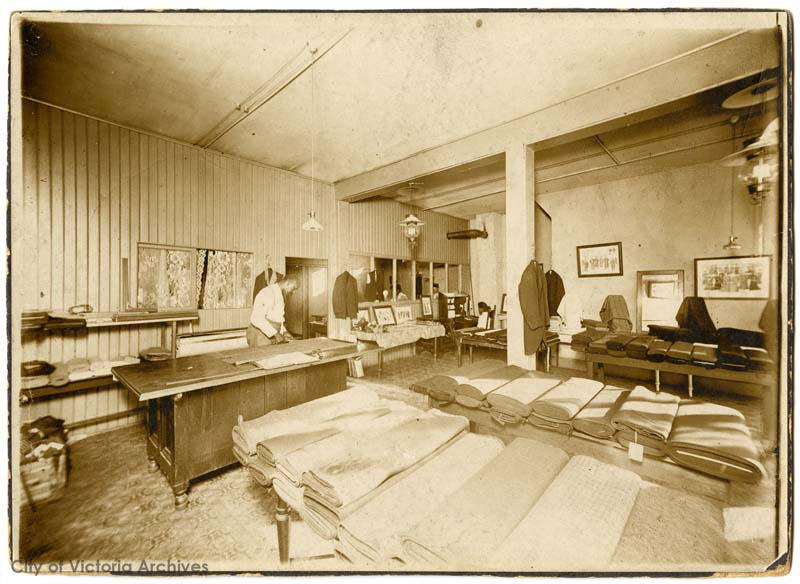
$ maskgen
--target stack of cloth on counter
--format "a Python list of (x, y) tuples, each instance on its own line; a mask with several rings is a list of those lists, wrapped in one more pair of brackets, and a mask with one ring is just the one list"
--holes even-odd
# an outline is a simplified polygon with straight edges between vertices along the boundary
[(122, 356), (112, 359), (91, 358), (87, 359), (79, 358), (73, 359), (65, 363), (68, 378), (71, 382), (112, 375), (112, 367), (138, 364), (141, 359), (131, 356)]
[(54, 372), (55, 368), (53, 365), (45, 361), (38, 360), (21, 362), (21, 389), (33, 389), (48, 385), (50, 375)]
[(672, 344), (672, 342), (659, 339), (654, 339), (650, 344), (647, 353), (647, 360), (654, 362), (664, 362), (667, 358), (667, 354)]
[(505, 366), (472, 376), (457, 386), (455, 392), (455, 402), (469, 408), (479, 408), (485, 405), (487, 395), (512, 381), (525, 375), (527, 371), (519, 367), (513, 366)]
[(667, 360), (672, 363), (684, 365), (691, 362), (693, 349), (693, 344), (685, 341), (675, 341), (667, 351), (666, 356)]
[(629, 443), (636, 443), (642, 445), (645, 453), (655, 457), (664, 457), (667, 453), (666, 442), (669, 436), (679, 406), (680, 398), (664, 392), (657, 393), (640, 386), (633, 389), (612, 419), (612, 424), (616, 431), (614, 437), (622, 446), (628, 447)]
[(717, 364), (717, 346), (712, 344), (698, 343), (694, 343), (691, 355), (691, 362), (696, 365), (708, 368), (714, 368)]
[(471, 379), (479, 377), (487, 372), (501, 368), (506, 365), (503, 361), (491, 359), (479, 362), (460, 369), (457, 374), (440, 374), (432, 376), (422, 381), (412, 384), (411, 389), (419, 393), (424, 393), (439, 401), (448, 403), (456, 400), (457, 387), (461, 384), (468, 384)]
[(572, 377), (551, 389), (532, 404), (532, 411), (527, 421), (533, 425), (567, 434), (572, 431), (572, 420), (603, 388), (603, 383), (589, 379)]
[(562, 381), (562, 379), (534, 373), (529, 373), (508, 383), (489, 394), (487, 400), (492, 418), (501, 424), (511, 424), (523, 422), (531, 415), (534, 402)]
[(607, 343), (611, 340), (617, 335), (609, 333), (597, 339), (592, 341), (588, 344), (586, 348), (586, 352), (594, 354), (608, 354)]
[(625, 345), (625, 357), (645, 360), (648, 356), (648, 352), (652, 343), (656, 340), (651, 336), (638, 336)]
[(669, 457), (684, 466), (725, 479), (750, 483), (758, 482), (767, 473), (760, 461), (760, 457), (746, 424), (744, 416), (737, 410), (723, 406), (694, 399), (687, 399), (680, 402), (667, 443), (667, 450)]
[(624, 389), (612, 386), (605, 386), (572, 420), (573, 429), (593, 437), (604, 439), (611, 439), (616, 431), (612, 423), (613, 418), (632, 390)]
[(618, 357), (625, 357), (627, 354), (626, 350), (629, 343), (640, 336), (632, 333), (622, 333), (613, 335), (606, 343), (607, 352), (610, 355)]

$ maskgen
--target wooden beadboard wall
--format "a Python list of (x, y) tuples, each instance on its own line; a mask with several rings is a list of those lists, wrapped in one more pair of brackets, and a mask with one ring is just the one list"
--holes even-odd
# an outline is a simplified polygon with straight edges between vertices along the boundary
[(367, 253), (378, 257), (411, 259), (408, 242), (404, 235), (399, 223), (412, 209), (425, 224), (421, 229), (416, 257), (417, 261), (433, 261), (454, 264), (469, 264), (469, 247), (468, 240), (447, 240), (446, 232), (469, 229), (469, 221), (434, 212), (421, 210), (387, 199), (374, 199), (350, 204), (350, 251), (356, 253)]
[[(129, 257), (131, 301), (136, 302), (137, 241), (256, 252), (257, 274), (263, 267), (266, 254), (271, 254), (274, 266), (283, 272), (285, 257), (328, 258), (336, 228), (315, 234), (299, 229), (311, 209), (326, 228), (335, 220), (333, 186), (317, 181), (313, 193), (311, 179), (145, 134), (23, 99), (23, 155), (24, 193), (12, 193), (12, 239), (14, 298), (12, 331), (17, 334), (21, 309), (63, 309), (86, 302), (99, 311), (121, 310), (121, 258)], [(161, 343), (158, 325), (95, 330), (90, 332), (45, 335), (22, 343), (22, 360), (65, 361), (74, 357), (110, 357), (137, 353), (140, 349)], [(36, 402), (22, 413), (23, 420), (50, 413), (75, 422), (130, 409), (138, 404), (118, 385)], [(246, 326), (250, 309), (202, 310), (194, 331)], [(90, 433), (136, 421), (140, 415), (85, 428)], [(336, 269), (329, 269), (329, 290), (333, 285)], [(184, 323), (178, 331), (189, 330)]]

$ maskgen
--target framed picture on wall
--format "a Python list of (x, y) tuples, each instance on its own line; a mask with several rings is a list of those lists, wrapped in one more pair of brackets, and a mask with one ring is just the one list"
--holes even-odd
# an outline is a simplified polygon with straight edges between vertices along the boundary
[(432, 316), (432, 312), (431, 295), (422, 295), (421, 298), (422, 316)]
[(718, 299), (769, 299), (770, 287), (770, 268), (771, 256), (733, 256), (713, 258), (695, 258), (695, 290), (698, 297)]
[(378, 325), (392, 325), (396, 324), (396, 320), (394, 312), (392, 306), (377, 306), (373, 308), (373, 312), (375, 316), (376, 321)]
[(598, 277), (619, 276), (623, 276), (622, 246), (621, 242), (608, 243), (577, 246), (577, 261), (578, 277)]

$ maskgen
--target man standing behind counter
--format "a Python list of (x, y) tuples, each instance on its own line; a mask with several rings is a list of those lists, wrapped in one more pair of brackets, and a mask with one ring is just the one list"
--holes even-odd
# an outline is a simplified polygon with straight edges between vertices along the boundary
[(262, 289), (255, 297), (246, 336), (249, 347), (253, 347), (279, 343), (292, 338), (285, 328), (285, 317), (284, 312), (285, 298), (293, 293), (298, 287), (297, 281), (289, 277), (270, 285)]

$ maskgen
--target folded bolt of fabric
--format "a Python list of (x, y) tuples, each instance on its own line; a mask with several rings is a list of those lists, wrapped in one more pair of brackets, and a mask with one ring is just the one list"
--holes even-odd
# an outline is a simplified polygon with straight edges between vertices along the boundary
[(531, 404), (533, 412), (543, 417), (561, 421), (570, 420), (603, 389), (603, 382), (583, 378), (573, 377), (554, 387)]
[(510, 382), (526, 374), (527, 371), (517, 366), (504, 366), (470, 378), (468, 381), (459, 384), (456, 388), (455, 401), (463, 406), (471, 408), (478, 408), (484, 404), (487, 395), (499, 388), (503, 387)]
[(57, 387), (66, 385), (69, 381), (69, 372), (67, 367), (65, 363), (56, 363), (53, 372), (50, 373), (49, 380), (49, 384)]
[(609, 333), (589, 343), (586, 350), (588, 353), (599, 354), (608, 354), (607, 343), (610, 340), (616, 335)]
[(672, 343), (672, 342), (659, 339), (655, 339), (650, 345), (647, 354), (647, 360), (654, 362), (663, 362), (667, 357), (667, 353)]
[(462, 368), (457, 372), (453, 374), (438, 374), (416, 384), (420, 388), (426, 393), (435, 399), (440, 401), (451, 402), (455, 400), (456, 389), (460, 383), (468, 383), (471, 378), (479, 376), (489, 371), (503, 367), (505, 363), (495, 359), (481, 361)]
[(746, 354), (739, 345), (727, 344), (720, 344), (718, 350), (718, 365), (723, 368), (735, 370), (743, 370), (747, 368), (748, 364), (748, 359)]
[(636, 474), (585, 456), (575, 455), (552, 482), (526, 515), (495, 551), (484, 568), (523, 571), (571, 571), (601, 570), (608, 565), (621, 538), (639, 492), (641, 481)]
[(530, 416), (526, 420), (527, 423), (540, 428), (558, 432), (565, 435), (570, 435), (573, 429), (572, 424), (568, 421), (564, 421), (539, 415), (535, 412), (532, 412)]
[(667, 444), (668, 456), (683, 466), (725, 479), (753, 483), (760, 481), (767, 474), (760, 460), (760, 455), (747, 427), (744, 416), (738, 410), (696, 399), (685, 399), (680, 402)]
[(572, 426), (575, 430), (594, 437), (604, 439), (611, 439), (616, 431), (611, 421), (632, 390), (611, 386), (606, 386), (572, 419)]
[(625, 357), (627, 344), (640, 336), (632, 333), (620, 333), (615, 335), (607, 341), (606, 346), (609, 355), (620, 357)]
[(492, 409), (506, 414), (524, 418), (529, 417), (534, 402), (547, 392), (562, 382), (561, 378), (531, 372), (506, 384), (487, 395), (487, 401)]
[(693, 349), (694, 347), (692, 343), (682, 341), (678, 341), (673, 343), (667, 352), (667, 361), (678, 364), (686, 364), (691, 361)]
[(743, 347), (742, 349), (747, 357), (750, 368), (756, 371), (769, 371), (774, 369), (775, 363), (769, 354), (767, 350), (754, 347)]
[(503, 450), (503, 444), (498, 438), (468, 433), (459, 438), (402, 480), (396, 483), (343, 520), (338, 528), (338, 539), (344, 544), (348, 557), (355, 562), (384, 563), (400, 553), (400, 533), (434, 513), (444, 504), (451, 495)]
[(647, 359), (647, 354), (651, 344), (655, 339), (654, 337), (647, 335), (649, 336), (639, 335), (625, 346), (625, 356), (632, 358), (643, 359)]
[(717, 363), (717, 346), (710, 344), (704, 344), (694, 343), (691, 355), (691, 360), (694, 364), (708, 368), (714, 368)]
[(70, 373), (82, 371), (90, 371), (90, 363), (88, 359), (82, 358), (75, 358), (66, 362), (66, 366), (69, 374)]
[(616, 431), (614, 437), (622, 446), (627, 447), (629, 443), (634, 442), (642, 445), (646, 454), (657, 457), (662, 457), (667, 454), (666, 441), (671, 431), (673, 423), (681, 398), (664, 392), (656, 393), (638, 385), (629, 395), (612, 419), (612, 424)]
[(464, 568), (485, 566), (494, 549), (512, 532), (568, 461), (565, 451), (531, 440), (517, 438), (445, 500), (437, 510), (418, 523), (401, 533), (402, 559), (412, 567)]

